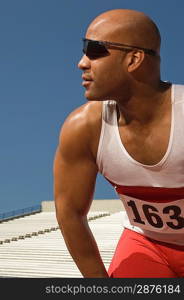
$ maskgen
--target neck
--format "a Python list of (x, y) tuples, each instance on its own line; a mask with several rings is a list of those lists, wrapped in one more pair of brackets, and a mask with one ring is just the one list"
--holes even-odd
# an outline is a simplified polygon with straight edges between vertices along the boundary
[(120, 115), (119, 118), (119, 123), (123, 124), (127, 124), (133, 121), (136, 121), (143, 125), (143, 124), (147, 124), (155, 119), (159, 118), (168, 106), (168, 101), (167, 101), (170, 97), (170, 88), (172, 84), (160, 81), (158, 85), (152, 86), (140, 86), (134, 90), (134, 92), (129, 96), (121, 100), (117, 101), (118, 106)]

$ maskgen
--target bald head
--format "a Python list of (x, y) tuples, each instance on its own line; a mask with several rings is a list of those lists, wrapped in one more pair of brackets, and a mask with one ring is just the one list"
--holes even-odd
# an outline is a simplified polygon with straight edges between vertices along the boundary
[(103, 13), (96, 17), (89, 26), (87, 31), (86, 36), (92, 39), (102, 40), (106, 40), (112, 42), (116, 42), (140, 47), (147, 48), (157, 51), (159, 54), (160, 48), (160, 44), (161, 40), (159, 31), (155, 23), (146, 15), (144, 13), (133, 10), (121, 9), (115, 9)]

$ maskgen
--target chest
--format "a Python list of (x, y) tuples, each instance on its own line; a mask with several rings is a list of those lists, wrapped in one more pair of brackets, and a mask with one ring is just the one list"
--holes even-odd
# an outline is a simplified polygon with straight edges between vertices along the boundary
[(146, 127), (146, 126), (142, 127), (138, 126), (134, 127), (129, 126), (125, 126), (119, 127), (119, 134), (123, 145), (130, 156), (135, 160), (143, 164), (149, 165), (153, 165), (159, 163), (162, 159), (166, 153), (168, 148), (171, 135), (171, 119), (168, 115), (168, 117), (161, 121), (151, 126)]

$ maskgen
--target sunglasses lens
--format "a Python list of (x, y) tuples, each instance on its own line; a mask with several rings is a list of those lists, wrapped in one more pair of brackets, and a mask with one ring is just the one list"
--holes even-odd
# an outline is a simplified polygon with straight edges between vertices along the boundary
[(108, 54), (108, 51), (105, 46), (97, 41), (95, 41), (84, 39), (83, 42), (83, 51), (89, 58), (93, 59), (105, 56)]

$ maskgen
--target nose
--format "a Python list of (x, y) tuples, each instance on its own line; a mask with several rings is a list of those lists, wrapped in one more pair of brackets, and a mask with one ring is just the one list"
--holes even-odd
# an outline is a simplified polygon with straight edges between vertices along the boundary
[(78, 68), (82, 70), (85, 70), (90, 68), (90, 59), (84, 54), (80, 60), (78, 64)]

